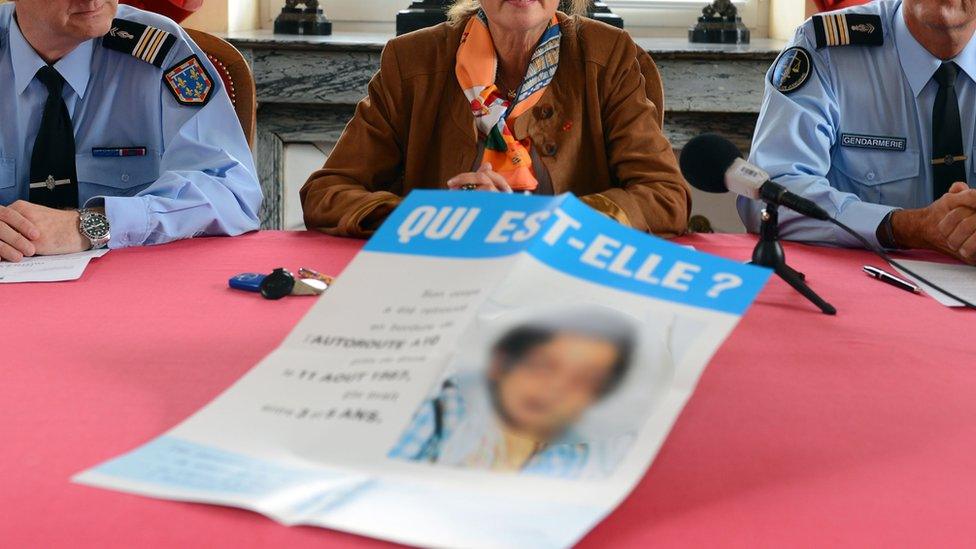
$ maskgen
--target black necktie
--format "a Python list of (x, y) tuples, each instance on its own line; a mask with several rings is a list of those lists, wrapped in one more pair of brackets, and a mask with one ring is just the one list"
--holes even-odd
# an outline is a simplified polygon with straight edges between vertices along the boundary
[(41, 68), (35, 76), (48, 88), (48, 96), (45, 104), (38, 134), (34, 143), (31, 160), (29, 198), (30, 202), (54, 208), (78, 208), (78, 188), (75, 161), (75, 147), (72, 123), (62, 93), (65, 82), (62, 76), (50, 65)]
[(938, 199), (947, 192), (952, 184), (958, 181), (967, 182), (965, 167), (966, 163), (963, 143), (959, 109), (955, 85), (958, 68), (954, 62), (948, 62), (941, 65), (934, 75), (939, 87), (934, 103), (932, 132), (933, 199)]

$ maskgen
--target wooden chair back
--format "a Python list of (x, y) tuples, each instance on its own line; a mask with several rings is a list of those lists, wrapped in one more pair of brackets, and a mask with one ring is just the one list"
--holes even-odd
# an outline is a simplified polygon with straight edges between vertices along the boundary
[(257, 102), (255, 80), (251, 69), (241, 52), (228, 42), (207, 32), (191, 29), (186, 29), (188, 34), (205, 53), (216, 68), (234, 107), (249, 145), (253, 148), (256, 131), (256, 118)]

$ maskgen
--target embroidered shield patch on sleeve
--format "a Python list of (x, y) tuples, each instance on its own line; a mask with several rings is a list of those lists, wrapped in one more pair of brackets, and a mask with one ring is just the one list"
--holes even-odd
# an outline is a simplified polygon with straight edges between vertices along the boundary
[(809, 79), (814, 70), (810, 55), (803, 47), (791, 47), (780, 54), (771, 73), (771, 83), (782, 93), (788, 95), (802, 88)]
[(214, 80), (196, 55), (192, 55), (164, 72), (163, 80), (174, 97), (181, 105), (199, 107), (206, 105), (212, 94), (214, 87)]

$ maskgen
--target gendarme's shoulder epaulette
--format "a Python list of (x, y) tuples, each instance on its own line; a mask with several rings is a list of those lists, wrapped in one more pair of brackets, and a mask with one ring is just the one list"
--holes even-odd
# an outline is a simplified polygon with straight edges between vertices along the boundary
[(857, 45), (868, 46), (882, 46), (884, 42), (884, 34), (881, 16), (870, 14), (842, 13), (830, 13), (813, 16), (812, 20), (815, 32), (817, 48)]
[(107, 48), (131, 55), (145, 62), (155, 66), (161, 69), (167, 55), (176, 43), (177, 39), (169, 32), (147, 25), (121, 19), (114, 19), (110, 32), (102, 38), (102, 45)]

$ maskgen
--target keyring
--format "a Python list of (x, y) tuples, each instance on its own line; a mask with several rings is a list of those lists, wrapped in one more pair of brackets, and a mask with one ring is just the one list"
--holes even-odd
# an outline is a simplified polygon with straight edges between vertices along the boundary
[(291, 294), (295, 284), (295, 279), (291, 272), (283, 268), (277, 268), (270, 275), (266, 276), (260, 285), (260, 292), (265, 299), (277, 300)]

